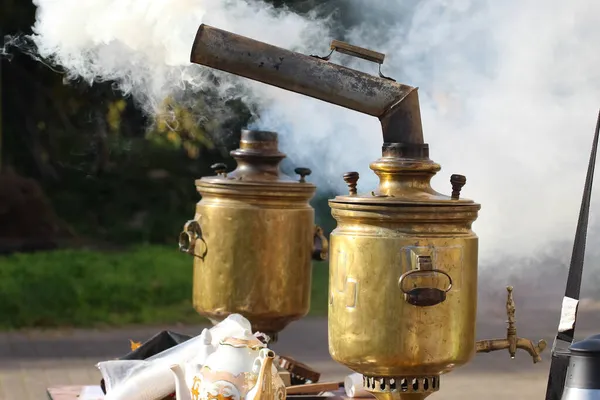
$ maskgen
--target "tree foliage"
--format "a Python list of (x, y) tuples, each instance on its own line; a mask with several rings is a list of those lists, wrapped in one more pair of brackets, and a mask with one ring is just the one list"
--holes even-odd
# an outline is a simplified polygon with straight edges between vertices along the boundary
[[(110, 82), (89, 85), (81, 81), (65, 83), (62, 74), (18, 51), (8, 48), (11, 57), (1, 57), (2, 101), (2, 163), (10, 166), (23, 175), (35, 178), (42, 186), (59, 216), (79, 235), (119, 243), (138, 241), (157, 242), (174, 241), (184, 221), (193, 215), (194, 203), (199, 200), (193, 182), (201, 175), (209, 173), (209, 165), (222, 160), (233, 166), (233, 161), (225, 156), (238, 145), (240, 129), (249, 123), (251, 116), (250, 108), (240, 100), (229, 101), (224, 105), (216, 93), (206, 92), (198, 96), (196, 104), (183, 106), (175, 97), (166, 98), (157, 116), (148, 118), (141, 113), (130, 99), (113, 90)], [(28, 1), (5, 0), (0, 19), (5, 35), (29, 34), (35, 18), (35, 7)], [(301, 11), (314, 7), (320, 1), (310, 0), (285, 1), (273, 0), (275, 7), (289, 6)]]

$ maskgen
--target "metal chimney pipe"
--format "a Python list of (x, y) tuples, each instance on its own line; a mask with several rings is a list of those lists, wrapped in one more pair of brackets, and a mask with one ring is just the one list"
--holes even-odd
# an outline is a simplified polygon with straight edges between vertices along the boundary
[[(424, 144), (417, 88), (401, 84), (382, 76), (375, 76), (346, 67), (329, 62), (328, 57), (322, 58), (306, 55), (281, 48), (203, 24), (198, 29), (191, 53), (191, 62), (203, 65), (274, 86), (377, 117), (381, 122), (384, 142), (403, 143), (410, 145), (420, 145)], [(336, 50), (381, 64), (385, 55), (340, 42), (334, 41), (332, 52)]]

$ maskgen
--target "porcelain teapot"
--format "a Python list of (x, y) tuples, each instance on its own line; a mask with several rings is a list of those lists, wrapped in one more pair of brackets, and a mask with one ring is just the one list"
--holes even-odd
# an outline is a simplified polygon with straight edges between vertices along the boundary
[(284, 400), (286, 393), (285, 385), (273, 363), (275, 355), (266, 345), (249, 331), (245, 330), (242, 336), (236, 337), (227, 337), (220, 341), (215, 351), (206, 358), (203, 365), (191, 362), (183, 366), (175, 364), (170, 367), (175, 379), (176, 400)]

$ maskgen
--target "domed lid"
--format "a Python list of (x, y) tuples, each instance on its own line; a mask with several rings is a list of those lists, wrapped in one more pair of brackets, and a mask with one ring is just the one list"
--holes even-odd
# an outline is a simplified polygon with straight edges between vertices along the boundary
[(262, 190), (266, 187), (270, 189), (292, 190), (293, 192), (312, 193), (316, 190), (316, 186), (306, 181), (305, 177), (311, 174), (311, 170), (307, 168), (296, 168), (295, 172), (301, 177), (295, 179), (284, 174), (280, 169), (280, 163), (287, 156), (278, 150), (278, 136), (276, 132), (263, 131), (243, 130), (241, 134), (240, 148), (230, 152), (231, 156), (237, 161), (237, 166), (235, 170), (228, 173), (226, 164), (220, 163), (211, 166), (217, 174), (216, 176), (204, 177), (195, 182), (200, 191), (208, 189), (230, 189), (255, 191)]
[(572, 344), (569, 349), (572, 353), (579, 354), (596, 354), (600, 355), (600, 335), (594, 335), (583, 340)]
[(370, 167), (380, 179), (377, 189), (366, 194), (357, 194), (357, 184), (359, 177), (358, 172), (349, 172), (344, 175), (344, 179), (349, 187), (349, 195), (338, 196), (329, 203), (343, 203), (373, 205), (393, 205), (420, 206), (427, 205), (436, 206), (443, 205), (479, 207), (479, 205), (468, 199), (460, 198), (460, 191), (466, 183), (466, 177), (459, 175), (451, 175), (452, 195), (448, 196), (437, 192), (431, 186), (430, 181), (441, 168), (440, 165), (429, 159), (429, 149), (427, 144), (413, 145), (401, 143), (384, 143), (382, 149), (382, 157), (369, 165)]

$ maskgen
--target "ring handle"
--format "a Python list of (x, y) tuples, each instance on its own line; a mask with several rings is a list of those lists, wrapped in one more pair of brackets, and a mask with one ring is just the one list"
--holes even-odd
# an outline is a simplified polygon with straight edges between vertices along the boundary
[[(449, 284), (447, 288), (443, 291), (446, 293), (452, 289), (453, 283), (452, 279), (450, 275), (444, 271), (436, 269), (428, 270), (422, 270), (414, 269), (403, 274), (400, 278), (399, 283), (401, 291), (406, 294), (408, 292), (403, 289), (403, 281), (409, 276), (413, 274), (421, 274), (426, 275), (424, 274), (438, 273), (446, 276), (449, 280)], [(440, 290), (442, 289), (437, 289)]]
[(315, 225), (314, 229), (313, 240), (312, 259), (315, 261), (323, 261), (327, 259), (329, 254), (329, 243), (324, 233), (323, 229), (319, 226)]
[[(418, 257), (418, 264), (420, 268), (408, 271), (401, 275), (398, 284), (400, 289), (403, 293), (406, 301), (412, 305), (422, 307), (427, 307), (439, 304), (445, 301), (447, 294), (453, 287), (453, 281), (450, 275), (444, 271), (431, 268), (431, 258), (427, 256), (425, 257)], [(438, 288), (430, 287), (417, 287), (407, 290), (404, 288), (404, 284), (407, 278), (411, 276), (430, 274), (435, 273), (441, 274), (447, 277), (449, 282), (447, 287), (443, 290)]]
[(194, 220), (190, 220), (185, 223), (183, 231), (179, 234), (179, 238), (178, 242), (180, 251), (203, 259), (203, 255), (197, 255), (195, 251), (196, 245), (198, 240), (204, 242), (202, 234), (202, 230), (200, 225), (198, 221)]

